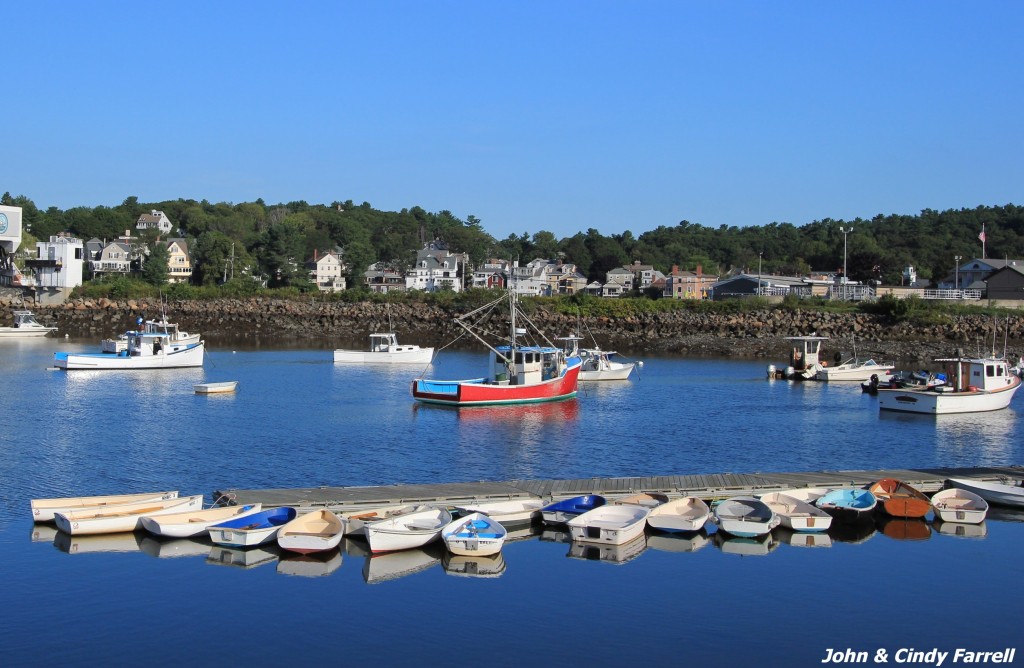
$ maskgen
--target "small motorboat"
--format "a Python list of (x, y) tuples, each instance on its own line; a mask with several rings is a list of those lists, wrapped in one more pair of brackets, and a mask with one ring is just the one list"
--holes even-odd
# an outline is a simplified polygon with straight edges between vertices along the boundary
[(780, 521), (777, 515), (766, 503), (754, 497), (746, 496), (738, 496), (726, 499), (715, 505), (712, 511), (713, 520), (721, 530), (733, 536), (744, 537), (752, 537), (763, 536), (769, 533)]
[(14, 310), (13, 315), (14, 320), (12, 326), (6, 326), (0, 327), (0, 338), (11, 338), (42, 337), (46, 336), (58, 328), (46, 326), (39, 323), (32, 312), (27, 310)]
[(506, 529), (498, 522), (483, 513), (476, 512), (463, 517), (453, 520), (442, 529), (441, 536), (451, 554), (463, 556), (488, 556), (496, 554), (501, 550), (507, 534)]
[(304, 554), (327, 551), (337, 548), (345, 534), (345, 521), (329, 510), (319, 509), (299, 516), (280, 527), (276, 537), (280, 547), (288, 551)]
[(240, 506), (221, 506), (187, 512), (146, 516), (142, 518), (141, 522), (144, 529), (157, 536), (172, 538), (185, 538), (205, 534), (210, 526), (235, 518), (247, 517), (262, 510), (262, 503)]
[(674, 533), (698, 532), (703, 528), (710, 516), (710, 509), (704, 501), (694, 496), (689, 496), (669, 501), (653, 508), (647, 518), (647, 525), (659, 531)]
[(222, 382), (213, 382), (196, 384), (193, 386), (195, 394), (215, 394), (232, 393), (236, 391), (238, 386), (238, 381), (226, 381)]
[(567, 525), (573, 540), (614, 545), (621, 545), (643, 535), (650, 509), (639, 505), (629, 504), (606, 504), (581, 514), (567, 521)]
[(758, 497), (773, 510), (780, 519), (782, 527), (798, 532), (824, 532), (831, 526), (832, 517), (823, 510), (805, 501), (800, 500), (779, 491), (762, 495)]
[(279, 507), (266, 510), (244, 517), (232, 519), (209, 527), (210, 538), (216, 544), (231, 547), (248, 548), (272, 542), (281, 527), (296, 517), (297, 513), (295, 509), (290, 507)]
[(57, 526), (61, 531), (73, 535), (114, 533), (134, 531), (142, 527), (141, 520), (146, 515), (169, 514), (202, 509), (203, 495), (194, 496), (157, 500), (146, 503), (116, 505), (105, 507), (91, 507), (64, 513), (57, 513), (54, 518)]
[(403, 550), (421, 547), (439, 538), (443, 528), (452, 521), (451, 512), (442, 508), (426, 506), (422, 509), (400, 516), (364, 524), (364, 532), (372, 553), (376, 553)]
[(931, 503), (937, 518), (943, 522), (978, 524), (985, 520), (989, 506), (985, 499), (975, 493), (965, 489), (954, 487), (939, 491), (931, 497)]
[(815, 505), (829, 514), (839, 523), (873, 523), (873, 518), (877, 503), (876, 497), (869, 490), (850, 488), (840, 488), (831, 490), (816, 500)]
[(948, 479), (949, 483), (958, 488), (973, 492), (991, 504), (1009, 506), (1024, 507), (1024, 481), (1016, 485), (968, 479)]
[(543, 507), (541, 511), (543, 521), (547, 524), (565, 524), (570, 520), (582, 514), (595, 508), (606, 504), (606, 499), (599, 495), (588, 495), (578, 496), (554, 502)]
[(54, 521), (56, 513), (67, 513), (88, 508), (100, 508), (135, 503), (148, 503), (154, 501), (178, 498), (179, 491), (164, 491), (117, 495), (35, 499), (31, 500), (30, 505), (34, 522), (50, 522)]
[(894, 478), (884, 478), (872, 484), (868, 489), (876, 498), (880, 507), (890, 516), (906, 518), (924, 518), (932, 509), (930, 499), (920, 491), (908, 484)]
[(400, 345), (394, 332), (370, 333), (370, 346), (368, 351), (336, 349), (333, 356), (334, 363), (377, 364), (430, 364), (433, 356), (434, 348), (430, 347), (421, 348), (417, 345)]

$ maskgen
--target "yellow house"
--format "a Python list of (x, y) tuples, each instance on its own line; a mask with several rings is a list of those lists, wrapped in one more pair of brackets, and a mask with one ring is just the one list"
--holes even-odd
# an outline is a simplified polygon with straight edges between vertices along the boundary
[(188, 250), (187, 242), (183, 239), (168, 239), (166, 243), (168, 252), (168, 283), (173, 283), (188, 282), (192, 274), (192, 268)]

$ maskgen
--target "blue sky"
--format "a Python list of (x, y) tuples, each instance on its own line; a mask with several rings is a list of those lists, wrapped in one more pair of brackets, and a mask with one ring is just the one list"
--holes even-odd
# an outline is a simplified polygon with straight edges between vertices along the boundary
[(390, 211), (417, 206), (478, 218), (496, 238), (547, 229), (560, 238), (593, 228), (604, 234), (641, 232), (684, 220), (708, 226), (792, 223), (1024, 202), (1024, 98), (1023, 2), (600, 2), (214, 2), (120, 3), (8, 2), (4, 8), (1, 190), (31, 198), (40, 208), (115, 205), (131, 194), (146, 202), (182, 197), (222, 202), (354, 201)]

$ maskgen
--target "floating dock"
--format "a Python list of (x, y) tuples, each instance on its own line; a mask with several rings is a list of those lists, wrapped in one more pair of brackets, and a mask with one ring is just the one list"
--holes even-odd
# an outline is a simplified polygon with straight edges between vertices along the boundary
[(939, 491), (947, 478), (964, 478), (1015, 484), (1024, 479), (1024, 466), (997, 467), (863, 470), (782, 473), (675, 475), (644, 477), (592, 478), (564, 480), (514, 480), (502, 482), (468, 482), (374, 486), (292, 488), (280, 489), (224, 489), (213, 492), (214, 498), (239, 504), (262, 503), (265, 508), (288, 506), (302, 511), (323, 508), (338, 512), (390, 505), (422, 503), (448, 505), (460, 505), (472, 502), (533, 498), (551, 501), (587, 494), (597, 494), (611, 498), (644, 492), (659, 492), (674, 497), (691, 495), (710, 501), (734, 496), (758, 494), (804, 487), (863, 487), (883, 478), (896, 478), (926, 493)]

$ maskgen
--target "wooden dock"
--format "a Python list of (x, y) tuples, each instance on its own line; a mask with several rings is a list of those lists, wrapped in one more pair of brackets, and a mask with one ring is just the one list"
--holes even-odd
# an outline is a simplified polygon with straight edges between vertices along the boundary
[(740, 495), (750, 495), (803, 487), (863, 487), (883, 478), (897, 478), (929, 494), (941, 489), (946, 478), (964, 478), (1000, 482), (1015, 482), (1024, 479), (1024, 466), (1004, 467), (863, 470), (779, 473), (676, 475), (645, 477), (591, 478), (565, 480), (516, 480), (501, 482), (474, 482), (370, 486), (269, 489), (224, 489), (213, 492), (214, 499), (240, 504), (261, 503), (267, 508), (283, 506), (294, 507), (300, 511), (324, 508), (339, 512), (390, 505), (420, 503), (459, 505), (476, 501), (538, 498), (549, 501), (585, 494), (597, 494), (611, 498), (643, 492), (659, 492), (674, 497), (692, 495), (710, 501)]

